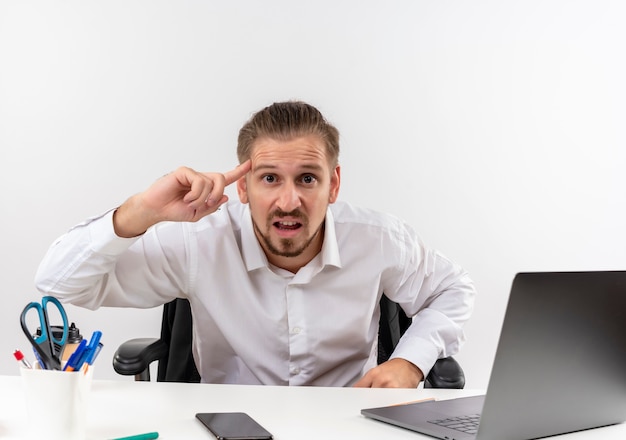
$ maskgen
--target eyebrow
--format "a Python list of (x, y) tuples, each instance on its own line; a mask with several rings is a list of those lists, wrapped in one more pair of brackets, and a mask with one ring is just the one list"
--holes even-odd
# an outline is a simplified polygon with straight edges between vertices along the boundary
[[(278, 168), (277, 166), (269, 163), (265, 164), (262, 163), (257, 166), (254, 166), (251, 171), (254, 173), (259, 171), (270, 170), (274, 170)], [(305, 164), (298, 168), (303, 170), (318, 171), (323, 170), (323, 166), (316, 164)]]

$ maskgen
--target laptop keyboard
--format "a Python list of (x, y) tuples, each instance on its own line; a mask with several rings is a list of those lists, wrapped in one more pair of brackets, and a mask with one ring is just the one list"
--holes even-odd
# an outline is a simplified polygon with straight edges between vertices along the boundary
[(480, 414), (473, 414), (475, 415), (461, 416), (429, 421), (431, 423), (451, 429), (470, 434), (476, 434), (478, 430), (478, 427), (480, 419)]

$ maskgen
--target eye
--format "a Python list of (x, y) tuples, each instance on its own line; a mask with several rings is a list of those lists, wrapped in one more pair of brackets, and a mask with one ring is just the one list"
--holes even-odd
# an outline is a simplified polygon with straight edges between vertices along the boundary
[(316, 181), (316, 177), (312, 175), (304, 175), (302, 178), (302, 182), (305, 184), (309, 185), (315, 183)]
[(262, 178), (263, 181), (267, 183), (273, 183), (276, 181), (276, 177), (273, 175), (264, 175)]

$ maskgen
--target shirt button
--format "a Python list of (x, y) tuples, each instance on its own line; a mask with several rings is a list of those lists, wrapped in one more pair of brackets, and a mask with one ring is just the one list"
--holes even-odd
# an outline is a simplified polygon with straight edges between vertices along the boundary
[(296, 335), (301, 333), (302, 329), (299, 327), (296, 327), (292, 328), (292, 334), (296, 334)]
[(291, 372), (294, 375), (300, 374), (301, 370), (299, 367), (292, 367)]

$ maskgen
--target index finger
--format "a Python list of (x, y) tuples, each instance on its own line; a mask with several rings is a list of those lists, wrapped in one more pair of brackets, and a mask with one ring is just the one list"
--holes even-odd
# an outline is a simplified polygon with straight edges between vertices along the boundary
[(229, 185), (235, 182), (245, 175), (250, 171), (251, 167), (251, 160), (249, 159), (239, 165), (232, 170), (224, 173), (225, 181), (225, 185)]

